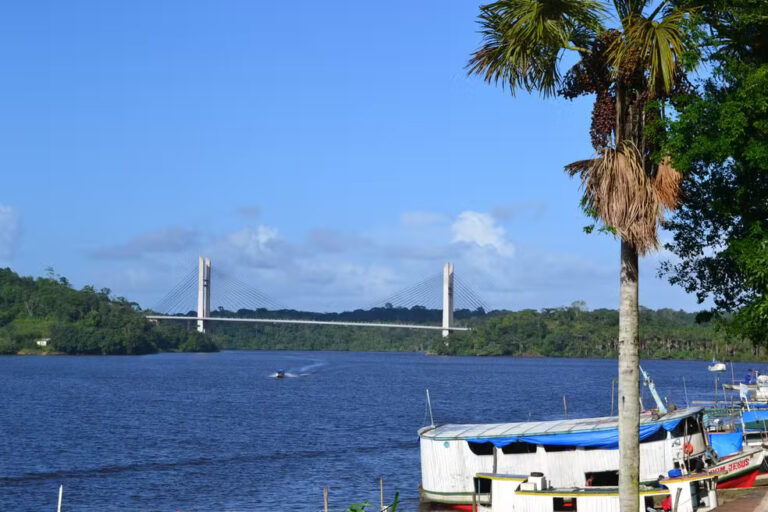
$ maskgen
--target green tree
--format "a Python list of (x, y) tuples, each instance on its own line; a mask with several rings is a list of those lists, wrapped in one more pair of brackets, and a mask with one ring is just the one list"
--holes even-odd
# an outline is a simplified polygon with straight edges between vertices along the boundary
[[(469, 60), (469, 72), (483, 77), (486, 81), (508, 87), (513, 94), (516, 90), (538, 91), (545, 96), (557, 94), (570, 98), (583, 94), (596, 94), (591, 134), (596, 156), (566, 166), (569, 174), (580, 176), (584, 192), (583, 205), (586, 211), (621, 238), (619, 346), (619, 407), (620, 500), (622, 512), (635, 511), (638, 505), (639, 441), (638, 256), (658, 247), (657, 229), (666, 209), (674, 208), (678, 200), (679, 175), (669, 164), (668, 157), (659, 161), (657, 141), (648, 137), (648, 127), (664, 116), (665, 101), (674, 88), (683, 85), (682, 62), (687, 53), (686, 14), (664, 1), (655, 6), (648, 0), (616, 0), (610, 4), (588, 0), (500, 0), (482, 7), (479, 17), (484, 42)], [(560, 66), (563, 53), (578, 52), (579, 62), (563, 76)], [(613, 8), (620, 27), (607, 29), (610, 16), (607, 4)]]
[(702, 85), (702, 93), (696, 98), (683, 98), (678, 108), (680, 115), (670, 126), (669, 146), (675, 155), (674, 164), (686, 174), (682, 184), (686, 201), (670, 220), (668, 227), (674, 238), (666, 247), (678, 256), (678, 260), (665, 262), (660, 270), (671, 282), (697, 294), (700, 303), (710, 298), (714, 305), (711, 311), (732, 334), (741, 335), (760, 345), (768, 343), (768, 291), (765, 274), (768, 238), (768, 21), (765, 2), (753, 0), (685, 0), (684, 5), (696, 8), (703, 29), (700, 44), (709, 48), (708, 56), (714, 72)]

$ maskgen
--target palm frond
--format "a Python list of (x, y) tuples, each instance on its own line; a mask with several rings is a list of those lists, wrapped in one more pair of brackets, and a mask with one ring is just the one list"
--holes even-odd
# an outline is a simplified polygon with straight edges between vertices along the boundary
[(681, 60), (688, 49), (685, 42), (684, 27), (688, 14), (684, 11), (677, 9), (664, 9), (662, 19), (658, 22), (655, 18), (661, 11), (657, 8), (650, 16), (646, 17), (641, 14), (631, 14), (622, 21), (625, 27), (623, 36), (612, 49), (612, 59), (616, 67), (620, 68), (625, 60), (639, 54), (642, 63), (647, 70), (649, 87), (652, 92), (662, 91), (667, 94), (673, 86), (675, 71), (682, 65)]
[(485, 81), (508, 87), (513, 94), (518, 88), (530, 92), (536, 89), (546, 96), (555, 94), (561, 82), (561, 74), (558, 67), (562, 52), (566, 50), (587, 50), (575, 45), (584, 43), (587, 33), (601, 30), (604, 8), (600, 2), (593, 0), (500, 0), (481, 7), (478, 21), (481, 27), (482, 41), (481, 47), (474, 52), (468, 64), (468, 74), (482, 76)]

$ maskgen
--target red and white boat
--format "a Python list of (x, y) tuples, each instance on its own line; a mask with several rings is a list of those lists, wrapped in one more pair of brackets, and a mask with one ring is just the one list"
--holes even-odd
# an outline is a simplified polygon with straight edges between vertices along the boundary
[(764, 453), (762, 448), (748, 448), (743, 451), (720, 459), (718, 464), (711, 466), (707, 471), (708, 475), (717, 476), (717, 489), (752, 487), (759, 472), (764, 458)]

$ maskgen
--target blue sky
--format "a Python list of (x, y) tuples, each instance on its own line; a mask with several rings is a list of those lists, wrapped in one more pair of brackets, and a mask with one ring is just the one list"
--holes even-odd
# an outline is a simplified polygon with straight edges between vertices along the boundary
[[(41, 275), (49, 264), (76, 285), (95, 284), (151, 307), (194, 265), (198, 254), (210, 255), (215, 265), (291, 307), (330, 311), (365, 306), (439, 271), (446, 260), (455, 262), (457, 271), (492, 307), (517, 309), (559, 306), (583, 299), (590, 308), (617, 306), (619, 242), (604, 235), (584, 235), (578, 183), (565, 176), (562, 165), (591, 155), (588, 133), (591, 98), (569, 102), (522, 94), (516, 97), (467, 76), (463, 67), (479, 40), (475, 19), (479, 2), (426, 0), (378, 2), (327, 1), (261, 2), (247, 1), (19, 2), (0, 5), (0, 56), (5, 68), (0, 86), (0, 263), (27, 275)], [(694, 298), (655, 277), (661, 253), (644, 258), (641, 268), (641, 305), (699, 310)]]

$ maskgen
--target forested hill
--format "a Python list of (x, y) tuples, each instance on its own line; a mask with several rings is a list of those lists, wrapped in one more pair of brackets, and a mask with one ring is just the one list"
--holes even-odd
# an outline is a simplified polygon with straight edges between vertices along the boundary
[[(7, 268), (0, 270), (0, 353), (23, 353), (56, 352), (76, 354), (141, 354), (172, 350), (191, 351), (213, 351), (217, 349), (210, 339), (179, 324), (153, 324), (146, 320), (135, 304), (121, 298), (110, 298), (110, 291), (106, 289), (98, 290), (88, 286), (80, 290), (73, 289), (65, 278), (52, 275), (39, 278), (21, 277)], [(43, 348), (36, 343), (41, 340), (48, 340)]]
[[(575, 357), (617, 357), (618, 351), (617, 342), (619, 314), (617, 310), (601, 309), (588, 311), (576, 306), (540, 310), (525, 310), (514, 312), (493, 312), (480, 322), (473, 322), (474, 332), (453, 336), (449, 346), (437, 346), (437, 352), (455, 354), (552, 356)], [(747, 340), (733, 338), (709, 323), (697, 323), (696, 314), (668, 309), (653, 310), (640, 307), (640, 341), (641, 357), (661, 359), (708, 359), (714, 357), (726, 360), (753, 360), (761, 358), (764, 352)]]
[[(109, 290), (97, 290), (88, 286), (75, 291), (65, 278), (52, 275), (36, 278), (19, 276), (9, 269), (0, 269), (0, 353), (31, 353), (49, 351), (76, 354), (142, 354), (163, 351), (207, 351), (220, 349), (342, 350), (419, 351), (450, 355), (550, 356), (561, 357), (617, 357), (618, 311), (605, 309), (588, 311), (581, 302), (568, 307), (534, 310), (492, 312), (460, 310), (455, 312), (456, 324), (473, 327), (472, 332), (455, 332), (445, 340), (438, 331), (381, 328), (223, 323), (212, 323), (208, 337), (194, 331), (193, 312), (187, 312), (190, 322), (148, 322), (137, 305), (120, 297), (111, 299)], [(650, 358), (721, 359), (749, 360), (759, 358), (762, 354), (747, 341), (731, 338), (708, 323), (696, 323), (696, 314), (667, 309), (657, 310), (641, 309), (641, 356)], [(338, 313), (315, 313), (289, 310), (275, 311), (260, 310), (214, 311), (212, 316), (266, 317), (364, 322), (408, 323), (440, 325), (443, 312), (416, 306), (408, 308), (387, 307)], [(38, 347), (36, 341), (49, 338), (47, 347)]]
[[(473, 327), (472, 332), (453, 332), (447, 340), (441, 337), (440, 332), (400, 329), (360, 328), (223, 323), (213, 325), (213, 337), (221, 348), (250, 349), (427, 351), (447, 355), (488, 355), (578, 357), (617, 357), (618, 311), (606, 309), (587, 311), (581, 302), (568, 307), (535, 310), (482, 312), (462, 310), (456, 312), (456, 324)], [(716, 357), (724, 359), (751, 360), (761, 358), (761, 352), (748, 341), (732, 338), (713, 328), (712, 323), (696, 323), (696, 314), (668, 309), (653, 310), (641, 308), (640, 317), (642, 358), (706, 359)], [(442, 311), (416, 307), (409, 309), (387, 307), (341, 313), (322, 314), (293, 311), (240, 310), (236, 313), (219, 310), (214, 316), (297, 318), (324, 320), (402, 322), (440, 325)]]

